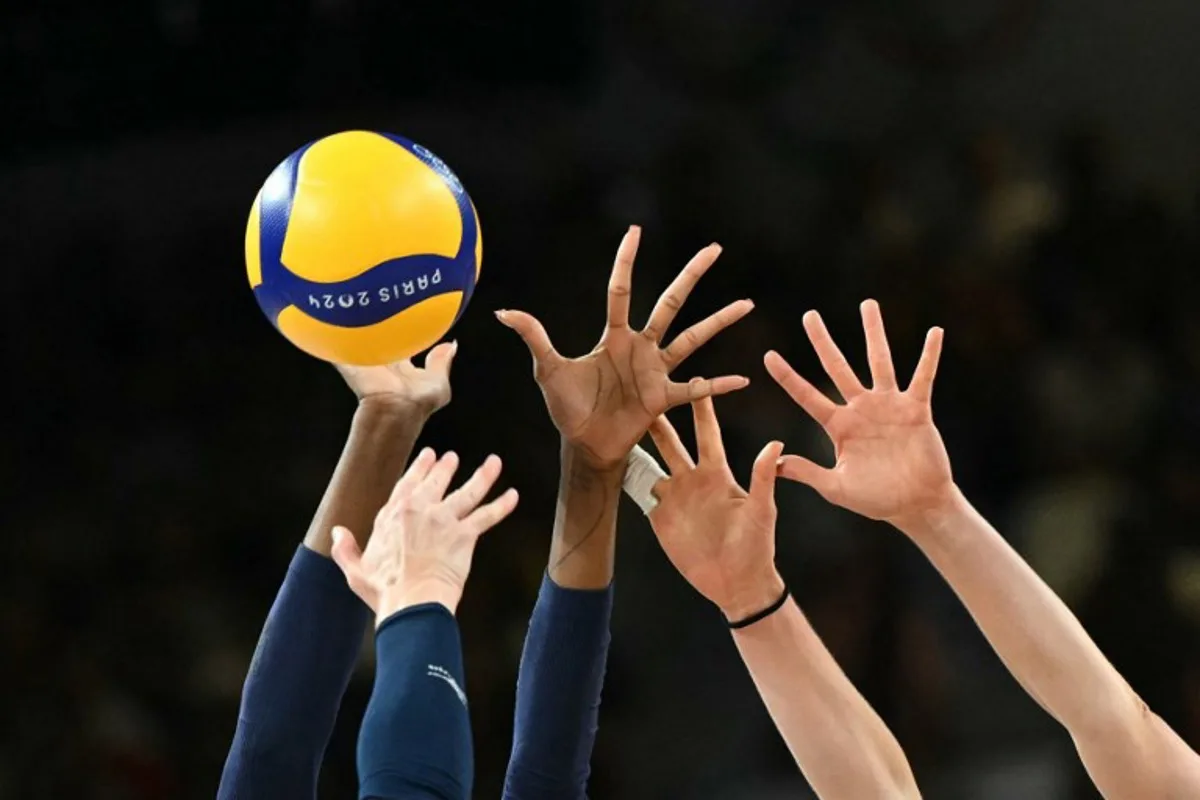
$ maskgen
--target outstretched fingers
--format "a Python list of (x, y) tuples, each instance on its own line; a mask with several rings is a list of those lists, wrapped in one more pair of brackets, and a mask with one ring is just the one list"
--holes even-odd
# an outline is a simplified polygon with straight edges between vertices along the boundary
[(824, 369), (844, 399), (848, 401), (865, 390), (845, 357), (831, 337), (819, 313), (811, 310), (803, 316), (803, 325)]
[(685, 266), (659, 298), (652, 311), (643, 333), (654, 341), (659, 342), (700, 279), (716, 261), (722, 251), (718, 244), (713, 243), (699, 251)]
[(495, 526), (513, 512), (517, 505), (519, 497), (516, 489), (510, 488), (491, 502), (477, 508), (464, 519), (464, 523), (477, 535), (481, 535)]
[(834, 470), (823, 467), (802, 456), (790, 455), (784, 455), (777, 460), (778, 470), (779, 475), (787, 479), (807, 485), (814, 489), (828, 500), (835, 502), (834, 497), (838, 485), (837, 476)]
[(459, 519), (467, 516), (481, 503), (501, 473), (502, 465), (501, 459), (495, 455), (489, 455), (465, 483), (445, 498), (444, 504)]
[(388, 501), (389, 506), (411, 495), (415, 488), (422, 483), (438, 459), (435, 453), (431, 448), (425, 447), (411, 463), (408, 468), (395, 485)]
[(706, 397), (692, 403), (693, 416), (699, 459), (701, 463), (712, 462), (726, 462), (726, 457), (721, 432), (712, 397)]
[(861, 304), (860, 309), (864, 331), (869, 365), (874, 390), (890, 391), (897, 389), (897, 382), (889, 344), (886, 334), (879, 305), (874, 299), (868, 299)]
[(665, 391), (668, 409), (708, 397), (718, 396), (742, 389), (749, 385), (749, 379), (744, 376), (723, 376), (712, 379), (693, 378), (686, 383), (671, 382), (665, 387)]
[(779, 467), (778, 463), (783, 451), (784, 446), (782, 442), (776, 441), (770, 441), (760, 452), (753, 463), (749, 491), (750, 498), (757, 503), (768, 503), (773, 499), (774, 489)]
[(683, 443), (674, 427), (665, 415), (660, 415), (653, 420), (649, 427), (648, 431), (670, 474), (674, 475), (691, 470), (695, 465), (686, 447)]
[(628, 326), (633, 267), (640, 241), (641, 230), (639, 226), (633, 225), (628, 229), (619, 246), (609, 281), (607, 299), (607, 324), (609, 328), (624, 328)]
[(943, 329), (939, 327), (933, 327), (927, 334), (923, 349), (912, 379), (907, 390), (914, 398), (924, 403), (928, 403), (931, 399), (933, 387), (942, 350), (944, 334)]
[(457, 341), (439, 343), (426, 354), (424, 362), (424, 369), (448, 377), (458, 348)]
[(447, 451), (429, 471), (425, 478), (414, 491), (414, 495), (419, 495), (422, 500), (431, 503), (437, 503), (441, 501), (454, 476), (459, 464), (459, 458), (455, 452)]
[(536, 375), (544, 375), (564, 359), (555, 349), (543, 325), (535, 318), (526, 312), (514, 310), (496, 310), (495, 315), (500, 322), (516, 332), (525, 343), (532, 357)]
[(675, 337), (663, 352), (665, 365), (668, 371), (672, 370), (693, 354), (698, 349), (722, 331), (743, 318), (753, 310), (755, 304), (747, 298), (733, 302), (701, 321), (694, 324)]
[(774, 351), (770, 351), (764, 355), (764, 364), (769, 374), (805, 412), (823, 427), (827, 427), (839, 406), (826, 396), (798, 373), (791, 366), (781, 355)]

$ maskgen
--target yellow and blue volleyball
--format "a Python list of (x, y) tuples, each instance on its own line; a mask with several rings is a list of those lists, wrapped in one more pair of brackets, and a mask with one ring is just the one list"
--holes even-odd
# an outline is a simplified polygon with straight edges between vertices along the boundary
[(460, 317), (476, 287), (482, 255), (481, 233), (473, 204), (457, 176), (425, 147), (398, 136), (361, 130), (333, 134), (299, 148), (276, 167), (264, 183), (251, 208), (245, 242), (248, 277), (259, 306), (278, 330), (301, 350), (329, 362), (362, 365), (385, 364), (420, 353), (439, 341)]

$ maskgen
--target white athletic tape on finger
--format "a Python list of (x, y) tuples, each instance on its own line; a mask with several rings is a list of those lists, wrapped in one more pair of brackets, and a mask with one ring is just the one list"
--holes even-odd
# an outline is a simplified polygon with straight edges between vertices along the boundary
[(669, 476), (653, 457), (640, 446), (635, 446), (628, 457), (623, 482), (623, 489), (639, 506), (644, 514), (648, 515), (655, 509), (659, 502), (653, 491), (655, 485), (661, 480)]

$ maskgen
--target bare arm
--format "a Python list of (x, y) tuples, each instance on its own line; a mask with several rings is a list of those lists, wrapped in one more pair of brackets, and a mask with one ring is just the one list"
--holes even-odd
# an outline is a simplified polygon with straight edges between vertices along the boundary
[(837, 405), (791, 369), (779, 355), (769, 352), (765, 362), (773, 377), (812, 418), (821, 424), (835, 445), (839, 462), (830, 470), (797, 455), (783, 458), (779, 474), (811, 486), (829, 501), (868, 517), (893, 523), (922, 549), (960, 597), (995, 650), (1023, 687), (1070, 732), (1088, 772), (1103, 795), (1111, 800), (1170, 800), (1200, 797), (1200, 758), (1143, 703), (1097, 648), (1068, 608), (963, 497), (954, 484), (946, 450), (932, 419), (931, 396), (943, 339), (940, 329), (931, 329), (910, 385), (903, 391), (898, 387), (880, 312), (873, 300), (861, 306), (873, 387), (863, 387), (815, 311), (804, 315), (805, 328), (824, 368), (846, 402)]
[(570, 589), (603, 589), (612, 582), (614, 570), (617, 514), (623, 475), (622, 468), (602, 468), (591, 465), (570, 442), (564, 441), (562, 447), (560, 481), (555, 520), (547, 570), (549, 577), (560, 587)]
[(918, 545), (959, 596), (1000, 658), (1029, 694), (1070, 732), (1089, 775), (1106, 798), (1138, 800), (1145, 798), (1191, 798), (1200, 796), (1200, 758), (1142, 701), (1101, 652), (1069, 609), (995, 530), (957, 491), (946, 505), (903, 524), (903, 531)]
[(718, 258), (719, 247), (707, 246), (690, 261), (657, 302), (644, 329), (633, 330), (628, 318), (633, 266), (641, 231), (633, 226), (622, 240), (610, 277), (605, 328), (595, 348), (583, 357), (565, 358), (556, 351), (541, 323), (520, 311), (497, 311), (497, 319), (520, 334), (533, 356), (534, 374), (552, 419), (562, 438), (560, 483), (547, 571), (529, 624), (518, 680), (513, 748), (504, 789), (505, 800), (585, 799), (609, 642), (617, 514), (627, 456), (657, 414), (694, 396), (732, 391), (746, 386), (746, 379), (732, 376), (679, 384), (668, 375), (701, 344), (749, 312), (753, 304), (739, 300), (697, 324), (663, 348), (660, 341), (694, 285)]
[[(733, 639), (776, 726), (805, 777), (822, 800), (860, 800), (921, 797), (905, 755), (887, 727), (844, 674), (796, 604), (789, 598), (778, 610), (753, 623), (733, 630)], [(650, 431), (670, 473), (654, 490), (660, 504), (649, 514), (656, 535), (668, 558), (694, 588), (719, 607), (731, 624), (750, 619), (775, 606), (785, 587), (774, 566), (776, 465), (783, 446), (776, 441), (767, 445), (756, 459), (748, 493), (737, 484), (729, 469), (711, 399), (693, 403), (699, 458), (695, 464), (667, 419), (660, 416)]]
[(763, 700), (795, 760), (821, 798), (867, 799), (872, 798), (919, 798), (919, 791), (904, 753), (889, 729), (847, 678), (794, 601), (790, 598), (778, 612), (744, 629), (733, 631), (733, 638)]

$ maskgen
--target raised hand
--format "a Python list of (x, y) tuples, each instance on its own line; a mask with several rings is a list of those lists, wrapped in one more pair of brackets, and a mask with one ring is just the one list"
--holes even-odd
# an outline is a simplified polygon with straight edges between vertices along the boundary
[(777, 462), (784, 446), (778, 442), (768, 443), (754, 462), (749, 493), (740, 487), (729, 469), (711, 397), (692, 402), (699, 461), (695, 464), (666, 416), (656, 418), (649, 430), (670, 474), (653, 489), (660, 502), (648, 516), (657, 539), (673, 565), (697, 591), (718, 606), (731, 622), (746, 618), (769, 606), (782, 595), (784, 583), (774, 568), (776, 511), (774, 489)]
[(510, 514), (518, 502), (517, 492), (511, 488), (490, 503), (479, 505), (501, 473), (500, 458), (490, 455), (469, 480), (449, 495), (445, 495), (458, 465), (458, 457), (451, 451), (438, 458), (431, 449), (425, 447), (397, 483), (389, 499), (377, 515), (372, 535), (364, 553), (348, 530), (335, 527), (332, 556), (347, 578), (349, 586), (376, 614), (378, 622), (405, 607), (426, 602), (440, 602), (454, 613), (469, 573), (474, 549), (479, 537)]
[(824, 468), (798, 455), (783, 456), (779, 469), (779, 475), (811, 486), (829, 501), (870, 518), (897, 523), (917, 516), (944, 503), (952, 496), (953, 486), (948, 454), (931, 417), (931, 395), (943, 339), (941, 328), (930, 329), (918, 365), (907, 389), (899, 389), (878, 303), (868, 299), (861, 308), (873, 387), (868, 389), (863, 386), (830, 335), (817, 311), (809, 311), (803, 318), (804, 327), (825, 370), (846, 402), (837, 405), (792, 369), (778, 353), (768, 352), (764, 359), (767, 370), (796, 403), (821, 425), (834, 444), (837, 462), (833, 468)]
[(608, 288), (607, 325), (598, 343), (589, 354), (569, 360), (556, 351), (541, 323), (525, 312), (506, 310), (496, 312), (498, 319), (521, 335), (533, 357), (535, 377), (543, 393), (551, 416), (561, 435), (587, 458), (593, 468), (610, 468), (622, 464), (633, 446), (643, 437), (651, 421), (670, 408), (705, 397), (723, 394), (745, 387), (749, 381), (743, 376), (724, 376), (712, 379), (694, 378), (686, 383), (673, 382), (668, 374), (712, 337), (750, 312), (754, 304), (749, 300), (738, 300), (679, 334), (665, 347), (660, 346), (663, 336), (697, 282), (716, 260), (722, 250), (715, 243), (701, 250), (684, 268), (658, 300), (644, 329), (635, 332), (628, 323), (632, 272), (641, 230), (633, 225), (626, 234), (619, 247)]
[(450, 371), (458, 347), (456, 341), (436, 345), (426, 355), (423, 368), (416, 367), (409, 358), (387, 365), (370, 367), (346, 365), (337, 365), (338, 370), (363, 405), (395, 406), (405, 410), (412, 409), (429, 415), (448, 404), (451, 398)]

